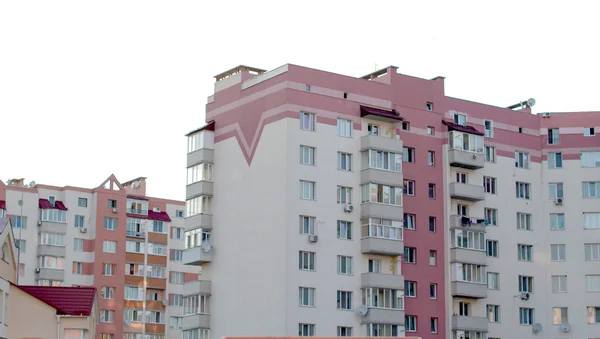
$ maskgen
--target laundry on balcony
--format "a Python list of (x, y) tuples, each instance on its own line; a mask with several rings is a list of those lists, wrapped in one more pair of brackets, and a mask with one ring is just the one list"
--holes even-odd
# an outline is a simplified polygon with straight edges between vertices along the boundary
[(467, 217), (463, 217), (462, 216), (461, 221), (462, 226), (470, 226), (473, 224), (484, 224), (486, 227), (488, 224), (488, 220), (486, 219), (480, 219)]

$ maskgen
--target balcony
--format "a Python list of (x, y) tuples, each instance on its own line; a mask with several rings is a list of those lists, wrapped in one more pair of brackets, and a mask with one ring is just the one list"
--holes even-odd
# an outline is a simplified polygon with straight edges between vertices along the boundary
[(64, 279), (65, 273), (63, 269), (40, 268), (40, 273), (37, 274), (36, 277), (37, 280), (49, 280), (60, 281), (64, 281)]
[(453, 331), (460, 330), (464, 331), (468, 331), (487, 332), (488, 330), (488, 320), (486, 317), (464, 316), (452, 316), (452, 322), (451, 326)]
[(38, 245), (38, 251), (37, 255), (40, 256), (47, 256), (62, 257), (64, 258), (66, 254), (66, 247), (64, 246), (39, 245)]
[(400, 172), (385, 170), (373, 168), (362, 169), (360, 174), (361, 178), (361, 184), (376, 183), (392, 186), (400, 186), (403, 182), (403, 174)]
[[(361, 228), (361, 253), (366, 254), (370, 254), (392, 256), (398, 256), (404, 254), (403, 237), (403, 232), (402, 223), (398, 221), (374, 219), (364, 219)], [(377, 224), (385, 221), (391, 224), (385, 225)], [(375, 220), (379, 223), (372, 222), (372, 220)]]
[(374, 149), (393, 152), (398, 154), (402, 154), (403, 150), (403, 143), (400, 139), (371, 135), (368, 135), (361, 137), (361, 151), (370, 149)]
[(456, 199), (475, 202), (477, 201), (481, 201), (485, 199), (484, 188), (482, 185), (480, 186), (473, 185), (455, 182), (454, 182), (449, 185), (449, 191), (451, 198)]
[(450, 263), (466, 263), (480, 265), (486, 265), (486, 252), (480, 250), (468, 249), (456, 247), (457, 248), (451, 248), (450, 253)]
[(450, 229), (456, 229), (469, 230), (479, 232), (486, 232), (486, 225), (482, 222), (483, 218), (473, 218), (477, 220), (476, 224), (470, 221), (472, 218), (459, 215), (451, 215), (450, 218)]
[(142, 232), (130, 230), (126, 230), (126, 236), (129, 237), (140, 238), (144, 239), (145, 237), (145, 232)]
[(148, 215), (148, 211), (147, 209), (131, 208), (127, 208), (126, 211), (126, 213), (130, 214), (141, 215)]
[(457, 167), (474, 170), (479, 169), (484, 167), (484, 153), (478, 153), (456, 149), (449, 149), (448, 159), (450, 166)]
[(192, 315), (183, 316), (182, 321), (182, 329), (185, 330), (197, 328), (210, 328), (210, 315), (206, 314), (194, 314)]
[(186, 199), (190, 199), (197, 196), (201, 195), (205, 195), (212, 196), (213, 194), (213, 182), (211, 181), (205, 181), (203, 180), (187, 185), (186, 190)]
[(186, 218), (185, 221), (185, 229), (194, 229), (199, 228), (208, 229), (206, 230), (212, 229), (212, 215), (210, 214), (204, 214), (200, 213)]
[(212, 249), (205, 253), (200, 246), (196, 246), (198, 247), (194, 247), (187, 249), (185, 249), (183, 253), (183, 263), (187, 265), (202, 265), (203, 263), (207, 263), (212, 262), (212, 257), (213, 251)]
[(369, 308), (367, 314), (361, 318), (361, 324), (376, 323), (382, 324), (405, 325), (405, 315), (404, 310), (396, 309), (370, 308)]
[(403, 220), (403, 209), (401, 205), (390, 205), (381, 203), (371, 202), (367, 202), (360, 205), (361, 218), (379, 218), (393, 220)]
[(404, 250), (403, 241), (394, 240), (390, 239), (373, 237), (361, 238), (361, 253), (366, 254), (380, 255), (391, 256), (399, 256), (403, 254)]
[(42, 221), (39, 230), (43, 233), (53, 233), (66, 234), (66, 230), (67, 226), (66, 224), (52, 222), (46, 221)]
[(463, 297), (477, 299), (482, 299), (487, 298), (488, 289), (486, 284), (475, 283), (460, 281), (451, 281), (451, 295), (454, 297)]
[(198, 294), (211, 294), (211, 283), (210, 281), (202, 280), (198, 280), (196, 281), (186, 282), (184, 285), (184, 294), (185, 296)]
[(202, 148), (203, 149), (199, 149), (187, 154), (187, 167), (193, 166), (194, 165), (205, 162), (208, 163), (214, 163), (214, 150), (212, 149)]
[(379, 288), (384, 288), (396, 290), (404, 290), (404, 276), (402, 275), (389, 274), (373, 273), (370, 272), (361, 274), (361, 288), (370, 288), (374, 287)]

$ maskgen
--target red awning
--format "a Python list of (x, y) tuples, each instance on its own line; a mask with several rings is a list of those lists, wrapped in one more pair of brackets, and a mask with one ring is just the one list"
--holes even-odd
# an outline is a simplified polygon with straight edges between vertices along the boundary
[(2, 200), (0, 200), (0, 209), (6, 210), (6, 202)]
[(49, 200), (45, 199), (39, 199), (39, 208), (42, 209), (56, 209), (64, 211), (67, 211), (68, 209), (64, 204), (63, 202), (59, 201), (55, 201), (54, 207)]
[(159, 212), (155, 212), (151, 210), (149, 210), (148, 213), (148, 219), (157, 221), (170, 222), (172, 221), (168, 214), (167, 213), (163, 211)]
[(132, 199), (147, 201), (149, 200), (146, 197), (133, 195), (127, 195), (127, 198)]
[(451, 130), (477, 135), (484, 136), (484, 133), (479, 131), (475, 128), (471, 126), (465, 126), (457, 124), (446, 120), (442, 120), (443, 124), (447, 125), (449, 131), (453, 131)]
[(396, 110), (386, 110), (378, 108), (363, 106), (361, 104), (360, 109), (361, 113), (361, 117), (372, 116), (376, 118), (383, 118), (387, 120), (393, 120), (400, 121), (404, 120), (399, 114)]

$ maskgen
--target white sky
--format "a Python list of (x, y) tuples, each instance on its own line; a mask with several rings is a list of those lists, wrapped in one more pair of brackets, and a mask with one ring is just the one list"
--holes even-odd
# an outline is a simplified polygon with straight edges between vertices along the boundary
[(54, 1), (0, 1), (0, 180), (19, 177), (45, 184), (96, 187), (113, 172), (121, 182), (146, 175), (149, 195), (183, 200), (185, 191), (185, 133), (204, 124), (205, 98), (213, 93), (213, 76), (232, 67), (243, 64), (270, 70), (288, 62), (358, 77), (391, 64), (398, 66), (401, 73), (427, 78), (446, 76), (446, 95), (502, 106), (507, 106), (532, 97), (538, 100), (533, 112), (554, 111), (600, 110), (597, 100), (600, 76), (597, 14), (600, 4), (592, 1), (502, 1), (491, 7), (487, 1), (453, 1), (256, 1)]

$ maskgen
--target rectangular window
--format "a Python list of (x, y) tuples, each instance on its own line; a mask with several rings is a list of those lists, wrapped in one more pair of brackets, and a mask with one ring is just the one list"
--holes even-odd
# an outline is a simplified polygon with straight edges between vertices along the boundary
[(352, 301), (353, 297), (353, 293), (349, 291), (339, 291), (338, 289), (337, 294), (337, 309), (344, 310), (351, 310), (353, 309), (353, 305)]
[(453, 231), (454, 236), (454, 240), (453, 247), (478, 250), (481, 251), (485, 251), (486, 249), (485, 233), (483, 232), (470, 231), (462, 230), (458, 229)]
[(518, 260), (521, 261), (533, 262), (533, 249), (532, 251), (533, 246), (531, 245), (518, 244)]
[(457, 281), (461, 281), (474, 283), (485, 284), (486, 282), (486, 266), (482, 265), (469, 264), (463, 263), (457, 263), (453, 265), (453, 269), (456, 269), (456, 273)]
[(84, 228), (85, 226), (85, 217), (81, 215), (75, 215), (74, 218), (74, 227), (77, 228)]
[(580, 152), (580, 157), (581, 167), (587, 168), (600, 167), (600, 151), (587, 151), (585, 152)]
[(402, 155), (396, 153), (371, 149), (361, 152), (362, 160), (362, 169), (371, 168), (378, 169), (387, 171), (391, 171), (401, 173), (402, 171)]
[(202, 195), (186, 200), (186, 213), (187, 217), (188, 217), (200, 214), (212, 214), (212, 197), (210, 196)]
[(311, 113), (304, 112), (300, 112), (300, 118), (301, 128), (302, 130), (311, 131), (315, 131), (316, 129), (316, 118), (315, 114)]
[(73, 262), (72, 267), (72, 273), (76, 275), (82, 275), (83, 273), (83, 263), (81, 262)]
[(183, 285), (184, 283), (184, 272), (178, 272), (170, 271), (170, 283)]
[(380, 128), (379, 125), (372, 124), (368, 124), (367, 129), (368, 135), (380, 136), (379, 135)]
[(116, 218), (106, 217), (104, 219), (104, 229), (109, 230), (116, 230), (117, 228), (117, 220)]
[(589, 307), (587, 308), (588, 318), (588, 322), (589, 324), (593, 324), (600, 323), (600, 307), (596, 306), (594, 307)]
[(566, 261), (566, 245), (562, 244), (552, 244), (551, 247), (551, 260), (554, 261)]
[(550, 183), (549, 186), (549, 197), (551, 200), (560, 199), (564, 198), (564, 194), (563, 183)]
[(352, 238), (352, 222), (339, 220), (337, 222), (337, 235), (338, 239), (351, 240)]
[(382, 203), (388, 205), (395, 205), (402, 206), (402, 189), (399, 187), (390, 186), (379, 184), (372, 184), (366, 184), (361, 186), (361, 202), (364, 203), (372, 202), (377, 203)]
[(405, 331), (408, 332), (416, 332), (417, 330), (417, 316), (411, 315), (406, 315), (405, 318)]
[(338, 326), (337, 329), (337, 336), (340, 337), (351, 337), (352, 335), (352, 327), (340, 326)]
[(403, 191), (404, 195), (413, 196), (415, 195), (415, 185), (416, 187), (415, 181), (411, 180), (404, 180), (403, 183), (404, 184)]
[(560, 140), (559, 133), (559, 128), (550, 128), (552, 129), (548, 129), (548, 144), (553, 145), (559, 144)]
[(487, 221), (489, 226), (497, 226), (497, 217), (498, 213), (497, 209), (488, 208), (484, 208), (484, 216)]
[(600, 229), (600, 213), (587, 213), (583, 212), (584, 218), (584, 229)]
[(299, 287), (299, 306), (312, 307), (316, 306), (315, 305), (315, 288), (305, 287)]
[(100, 313), (100, 322), (103, 323), (114, 323), (114, 311), (112, 310), (101, 310)]
[(184, 235), (184, 228), (176, 227), (171, 227), (171, 239), (177, 239), (175, 240), (183, 239)]
[(562, 213), (552, 213), (554, 214), (550, 214), (550, 229), (553, 230), (564, 230), (565, 228), (565, 215)]
[(491, 146), (485, 146), (484, 151), (484, 161), (490, 163), (495, 163), (496, 161), (496, 151), (495, 147)]
[(517, 212), (517, 229), (531, 231), (532, 221), (532, 215), (530, 214), (525, 213)]
[(338, 118), (337, 121), (337, 134), (338, 136), (347, 137), (351, 137), (352, 129), (352, 121), (350, 120)]
[(524, 293), (533, 293), (534, 284), (533, 283), (533, 277), (529, 276), (524, 276), (520, 275), (519, 278), (519, 292)]
[(342, 256), (338, 255), (337, 258), (337, 273), (339, 274), (343, 274), (350, 275), (353, 273), (352, 264), (352, 257), (346, 256)]
[(457, 214), (461, 216), (467, 217), (469, 215), (468, 210), (468, 205), (461, 204), (457, 204)]
[(585, 243), (584, 246), (585, 260), (588, 261), (600, 261), (600, 243)]
[(407, 281), (406, 279), (405, 284), (405, 296), (408, 297), (416, 297), (417, 295), (417, 282), (413, 281)]
[(485, 193), (493, 194), (497, 194), (497, 179), (492, 177), (488, 177), (484, 176), (483, 178), (483, 182), (484, 188)]
[(436, 197), (436, 188), (435, 184), (431, 183), (429, 183), (428, 186), (428, 195), (430, 199), (435, 199)]
[(428, 126), (427, 129), (427, 134), (429, 135), (433, 135), (431, 136), (435, 135), (435, 128), (431, 126)]
[(316, 183), (310, 181), (300, 180), (300, 198), (306, 200), (315, 200), (315, 187)]
[(433, 333), (438, 333), (438, 319), (437, 317), (433, 317), (431, 318), (430, 319), (430, 332)]
[(315, 326), (316, 325), (312, 324), (299, 323), (298, 328), (298, 336), (315, 336)]
[(171, 249), (170, 252), (170, 260), (172, 261), (181, 262), (183, 257), (183, 250)]
[(594, 136), (595, 134), (595, 128), (593, 127), (585, 127), (584, 130), (584, 136)]
[(402, 130), (409, 131), (410, 129), (410, 122), (406, 121), (403, 121), (402, 124)]
[(182, 210), (176, 210), (176, 217), (179, 218), (184, 218), (184, 211)]
[(11, 221), (14, 229), (26, 229), (27, 227), (27, 217), (25, 216), (13, 216), (15, 215), (11, 216)]
[(379, 259), (369, 259), (368, 262), (368, 272), (371, 273), (381, 273), (381, 260)]
[(403, 147), (403, 160), (404, 162), (415, 163), (415, 149), (411, 147)]
[(487, 305), (488, 320), (491, 322), (498, 323), (500, 322), (500, 306), (498, 305)]
[(104, 263), (103, 266), (103, 275), (108, 276), (114, 276), (116, 273), (116, 264), (106, 263)]
[(429, 231), (432, 232), (436, 232), (436, 218), (434, 217), (429, 217)]
[(44, 209), (42, 210), (41, 221), (44, 221), (60, 223), (66, 223), (67, 221), (67, 211), (60, 210), (56, 209)]
[(455, 123), (462, 126), (466, 126), (467, 122), (467, 118), (466, 115), (462, 114), (454, 113), (454, 123)]
[(300, 216), (300, 232), (301, 234), (314, 235), (315, 233), (315, 217), (307, 216)]
[(433, 151), (428, 151), (428, 165), (431, 166), (435, 166), (435, 152)]
[(492, 240), (487, 240), (487, 256), (490, 257), (499, 257), (498, 250), (498, 241)]
[(429, 262), (430, 266), (436, 266), (437, 264), (437, 251), (433, 250), (430, 250), (429, 253)]
[(182, 317), (175, 317), (171, 316), (170, 319), (169, 324), (170, 328), (177, 329), (181, 329), (182, 327)]
[(82, 252), (83, 250), (83, 239), (79, 238), (74, 238), (74, 242), (73, 251), (78, 252)]
[(456, 175), (456, 182), (458, 183), (467, 184), (468, 182), (468, 177), (467, 173), (457, 172)]
[(596, 182), (582, 182), (582, 192), (583, 198), (599, 198), (600, 196), (600, 181)]
[(429, 288), (430, 295), (430, 299), (437, 299), (437, 284), (430, 284), (430, 290)]
[(453, 150), (457, 150), (480, 154), (484, 154), (483, 136), (472, 134), (455, 131), (448, 132), (449, 140), (449, 149)]
[(338, 170), (351, 171), (352, 169), (352, 154), (348, 153), (340, 152), (338, 150), (337, 155), (337, 160)]
[(306, 165), (315, 165), (315, 149), (314, 147), (306, 146), (302, 146), (301, 144), (300, 149), (300, 163)]
[(560, 324), (567, 324), (568, 322), (568, 308), (566, 307), (554, 307), (553, 310), (553, 324), (557, 325)]
[(299, 251), (299, 268), (300, 270), (309, 271), (315, 271), (315, 252)]
[(106, 253), (116, 253), (116, 249), (117, 243), (116, 241), (109, 241), (105, 240), (104, 242), (103, 240), (103, 252)]
[(531, 192), (529, 183), (520, 182), (516, 182), (516, 197), (520, 199), (531, 199), (531, 197), (530, 192)]
[(493, 272), (488, 272), (487, 275), (487, 281), (488, 289), (493, 290), (499, 290), (499, 273)]
[(112, 199), (108, 199), (108, 208), (117, 208), (117, 200)]
[(417, 254), (416, 248), (412, 247), (406, 247), (405, 245), (404, 250), (404, 262), (407, 263), (416, 264), (416, 260)]
[(515, 150), (515, 167), (520, 168), (529, 169), (530, 167), (529, 159), (529, 155), (528, 153), (520, 152), (516, 152)]
[(337, 186), (337, 203), (340, 204), (352, 204), (352, 188), (350, 187)]
[(416, 226), (416, 215), (414, 214), (409, 214), (405, 213), (404, 216), (404, 228), (407, 229), (411, 230), (415, 230)]
[(552, 277), (551, 275), (552, 292), (555, 293), (563, 293), (567, 292), (567, 276), (565, 275), (553, 275)]
[(400, 290), (385, 288), (363, 288), (362, 291), (362, 303), (368, 307), (377, 308), (384, 308), (389, 309), (404, 310), (404, 293)]
[(523, 325), (533, 325), (534, 321), (534, 309), (530, 308), (519, 308), (519, 314), (520, 324)]
[(88, 203), (86, 198), (78, 198), (78, 206), (81, 207), (85, 207), (83, 208), (87, 207), (87, 203)]
[(39, 245), (60, 246), (65, 246), (65, 236), (64, 234), (52, 233), (41, 233), (39, 236)]
[(109, 287), (103, 286), (100, 291), (101, 293), (101, 298), (104, 299), (109, 300), (114, 298), (114, 287)]
[(485, 136), (485, 137), (489, 138), (493, 138), (494, 136), (493, 121), (489, 120), (484, 120)]
[(26, 240), (21, 239), (17, 239), (16, 241), (15, 239), (16, 245), (20, 252), (25, 253), (26, 251)]
[(202, 181), (213, 181), (213, 164), (209, 163), (201, 163), (187, 168), (187, 185)]
[(549, 152), (547, 158), (548, 164), (548, 168), (551, 169), (558, 169), (563, 167), (562, 162), (562, 153), (557, 153)]
[(586, 275), (586, 292), (600, 292), (600, 275)]

